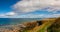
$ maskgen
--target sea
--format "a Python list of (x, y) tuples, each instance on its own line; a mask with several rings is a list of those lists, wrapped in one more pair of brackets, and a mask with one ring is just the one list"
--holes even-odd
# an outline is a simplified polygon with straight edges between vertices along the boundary
[(21, 24), (21, 23), (34, 21), (41, 20), (43, 19), (41, 18), (0, 18), (0, 26), (11, 25)]

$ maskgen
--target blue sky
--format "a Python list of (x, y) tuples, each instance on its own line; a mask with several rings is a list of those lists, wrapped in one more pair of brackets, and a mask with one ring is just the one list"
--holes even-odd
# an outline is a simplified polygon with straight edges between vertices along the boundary
[[(49, 17), (59, 17), (60, 16), (60, 0), (57, 1), (56, 0), (49, 0), (49, 1), (48, 0), (44, 0), (45, 1), (41, 0), (39, 1), (39, 0), (0, 0), (0, 18), (44, 18), (45, 17), (45, 18), (49, 18)], [(48, 1), (48, 2), (47, 2)]]
[(17, 4), (15, 3), (21, 0), (0, 0), (0, 13), (4, 13), (12, 11), (11, 7), (13, 4)]

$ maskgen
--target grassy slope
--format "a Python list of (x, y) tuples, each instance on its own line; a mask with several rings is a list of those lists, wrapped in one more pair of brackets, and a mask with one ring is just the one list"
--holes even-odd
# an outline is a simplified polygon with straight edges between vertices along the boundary
[(45, 19), (46, 22), (40, 26), (36, 26), (34, 29), (29, 30), (25, 30), (22, 32), (46, 32), (48, 27), (50, 27), (50, 25), (52, 25), (55, 21), (55, 19)]

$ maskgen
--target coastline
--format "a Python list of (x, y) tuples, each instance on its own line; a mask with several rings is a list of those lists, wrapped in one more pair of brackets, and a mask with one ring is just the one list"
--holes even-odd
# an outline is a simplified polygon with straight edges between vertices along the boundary
[[(35, 21), (27, 22), (25, 24), (25, 22), (21, 24), (13, 25), (6, 26), (5, 28), (0, 28), (0, 31), (4, 32), (2, 31), (7, 32), (43, 32), (47, 31), (47, 30), (52, 24), (56, 22), (56, 20), (60, 20), (60, 18), (47, 18), (39, 21)], [(43, 29), (43, 30), (42, 31), (42, 29)]]

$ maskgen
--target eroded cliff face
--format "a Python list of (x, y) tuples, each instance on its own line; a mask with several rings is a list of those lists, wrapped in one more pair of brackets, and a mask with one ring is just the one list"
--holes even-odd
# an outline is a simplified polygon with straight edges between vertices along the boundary
[[(43, 32), (44, 31), (44, 32), (48, 32), (48, 30), (51, 30), (50, 32), (52, 31), (52, 32), (60, 31), (60, 18), (47, 18), (47, 19), (44, 19), (39, 21), (26, 22), (27, 23), (17, 24), (17, 25), (10, 25), (5, 28), (0, 28), (0, 32)], [(46, 29), (44, 30), (44, 29)], [(47, 29), (49, 29), (47, 30)], [(42, 30), (43, 29), (43, 30)]]

